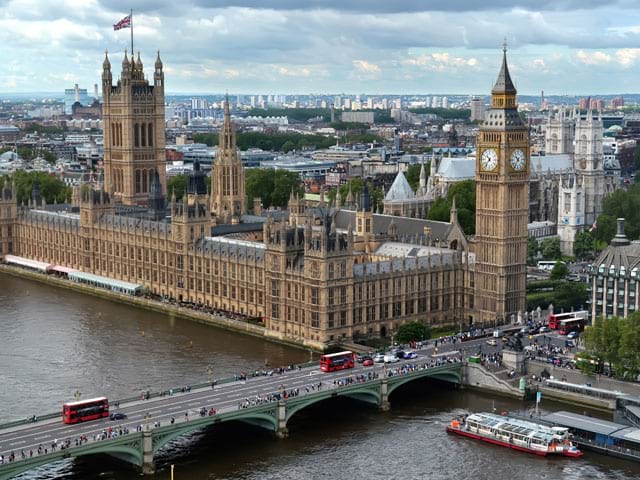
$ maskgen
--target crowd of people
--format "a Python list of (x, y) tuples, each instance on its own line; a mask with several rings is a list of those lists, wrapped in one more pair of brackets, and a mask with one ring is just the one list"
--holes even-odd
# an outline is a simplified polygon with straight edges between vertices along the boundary
[[(417, 371), (462, 361), (462, 356), (457, 352), (451, 355), (441, 357), (421, 364), (411, 363), (402, 364), (394, 368), (385, 368), (381, 371), (372, 370), (365, 373), (344, 376), (333, 380), (333, 385), (329, 384), (329, 388), (336, 388), (365, 383), (379, 379), (381, 375), (388, 377), (412, 373)], [(301, 386), (287, 389), (284, 384), (280, 387), (279, 391), (248, 397), (238, 403), (237, 408), (244, 409), (298, 397), (302, 395), (319, 392), (327, 385), (320, 381)], [(56, 440), (49, 446), (39, 445), (36, 451), (20, 451), (20, 457), (24, 459), (35, 454), (46, 454), (71, 447), (72, 445), (79, 446), (90, 441), (99, 441), (116, 438), (130, 433), (129, 427), (120, 426), (115, 428), (109, 427), (89, 438), (84, 434), (73, 440), (69, 439), (61, 441)], [(270, 369), (256, 370), (250, 374), (242, 373), (234, 375), (234, 381), (245, 381), (249, 378), (268, 377), (284, 374), (291, 371), (300, 371), (300, 366), (289, 365)], [(220, 413), (217, 408), (202, 406), (199, 410), (200, 417), (211, 416)], [(167, 390), (166, 392), (161, 392), (160, 396), (173, 396), (175, 392), (188, 393), (192, 390), (190, 386), (185, 386), (180, 388)], [(0, 464), (15, 461), (16, 457), (15, 452), (10, 452), (6, 459), (0, 455)], [(137, 424), (134, 432), (142, 432), (145, 428), (143, 424)], [(150, 392), (143, 392), (141, 399), (146, 400), (151, 397)], [(161, 421), (153, 421), (153, 428), (161, 428)], [(184, 421), (189, 421), (189, 411), (185, 412)], [(451, 338), (443, 341), (455, 343), (456, 339)], [(169, 424), (174, 424), (176, 419), (172, 416)], [(212, 382), (212, 389), (216, 383)], [(114, 403), (119, 406), (119, 402)]]

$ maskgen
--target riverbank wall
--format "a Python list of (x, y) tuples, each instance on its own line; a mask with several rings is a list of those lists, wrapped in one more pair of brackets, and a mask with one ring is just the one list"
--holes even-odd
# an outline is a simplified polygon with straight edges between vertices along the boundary
[(282, 344), (299, 349), (320, 351), (317, 347), (310, 345), (304, 345), (284, 339), (271, 337), (263, 326), (219, 315), (212, 314), (150, 299), (118, 293), (109, 290), (75, 282), (55, 276), (45, 274), (16, 267), (0, 264), (0, 272), (17, 277), (35, 281), (57, 287), (75, 291), (79, 293), (91, 295), (104, 299), (189, 320), (227, 330), (250, 335), (275, 343)]
[(488, 370), (480, 364), (465, 362), (463, 369), (463, 378), (462, 385), (464, 388), (505, 396), (522, 400), (524, 397), (524, 392), (513, 386), (506, 381), (501, 379), (496, 375)]

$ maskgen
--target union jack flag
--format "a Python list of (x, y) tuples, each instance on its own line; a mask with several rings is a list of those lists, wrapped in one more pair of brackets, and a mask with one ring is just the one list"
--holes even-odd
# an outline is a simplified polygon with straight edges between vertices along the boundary
[(121, 20), (115, 24), (113, 25), (114, 31), (116, 31), (125, 28), (130, 28), (131, 26), (131, 15), (128, 15)]
[(589, 228), (589, 232), (592, 232), (596, 230), (597, 228), (597, 220), (595, 220), (592, 225), (590, 229)]

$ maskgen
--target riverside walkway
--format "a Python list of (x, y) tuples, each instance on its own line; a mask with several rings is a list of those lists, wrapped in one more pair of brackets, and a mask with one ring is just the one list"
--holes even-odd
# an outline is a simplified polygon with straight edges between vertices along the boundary
[(128, 418), (112, 422), (107, 418), (69, 426), (62, 422), (60, 415), (44, 415), (34, 423), (18, 422), (0, 427), (0, 453), (4, 462), (0, 466), (0, 480), (5, 480), (24, 472), (59, 460), (94, 454), (108, 454), (135, 465), (145, 474), (152, 474), (155, 470), (154, 457), (159, 450), (177, 437), (227, 421), (242, 421), (273, 431), (278, 438), (288, 436), (287, 423), (298, 411), (319, 402), (340, 396), (374, 405), (383, 410), (389, 410), (389, 395), (400, 386), (412, 381), (427, 377), (457, 384), (462, 383), (462, 360), (457, 354), (435, 358), (426, 355), (423, 350), (418, 358), (385, 365), (379, 364), (369, 367), (358, 365), (352, 369), (326, 373), (320, 371), (317, 364), (293, 367), (280, 372), (271, 370), (248, 376), (242, 375), (213, 386), (209, 383), (193, 387), (173, 389), (154, 394), (150, 398), (119, 403), (118, 408), (113, 408), (116, 402), (111, 401), (111, 412), (124, 413)]

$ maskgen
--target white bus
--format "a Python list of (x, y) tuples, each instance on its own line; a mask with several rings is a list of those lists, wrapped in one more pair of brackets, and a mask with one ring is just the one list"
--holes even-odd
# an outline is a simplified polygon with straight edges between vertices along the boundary
[(537, 263), (537, 267), (539, 270), (550, 271), (552, 270), (557, 263), (564, 264), (566, 263), (562, 261), (538, 261)]

